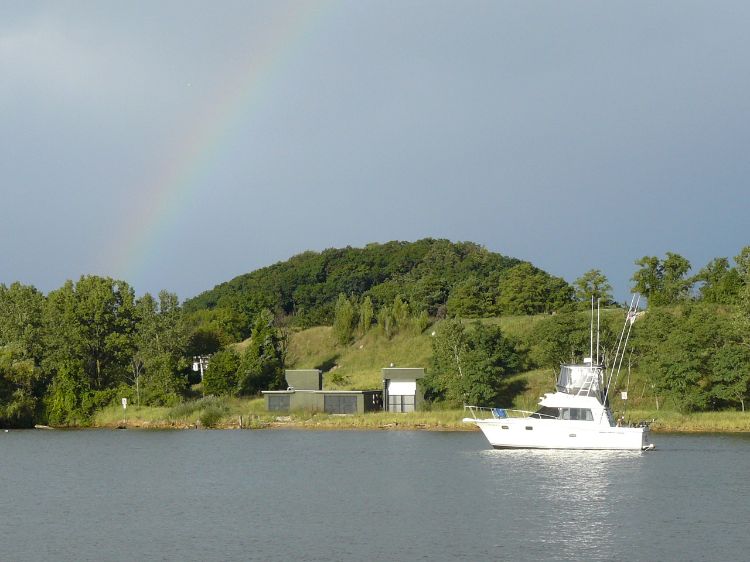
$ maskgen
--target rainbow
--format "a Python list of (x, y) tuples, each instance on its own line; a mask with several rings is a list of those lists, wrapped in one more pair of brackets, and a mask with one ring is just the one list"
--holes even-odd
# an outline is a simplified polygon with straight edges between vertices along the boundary
[(167, 237), (184, 211), (209, 184), (205, 179), (215, 162), (229, 145), (234, 137), (233, 133), (255, 113), (263, 107), (263, 102), (272, 90), (274, 81), (294, 57), (333, 2), (305, 2), (297, 4), (295, 9), (276, 14), (274, 22), (266, 32), (267, 40), (260, 51), (253, 54), (240, 69), (232, 68), (222, 88), (206, 107), (189, 131), (177, 144), (164, 151), (167, 156), (159, 162), (154, 178), (129, 190), (141, 202), (119, 222), (119, 229), (114, 246), (107, 254), (108, 270), (127, 280), (137, 280), (144, 270), (156, 264), (160, 249), (160, 241)]

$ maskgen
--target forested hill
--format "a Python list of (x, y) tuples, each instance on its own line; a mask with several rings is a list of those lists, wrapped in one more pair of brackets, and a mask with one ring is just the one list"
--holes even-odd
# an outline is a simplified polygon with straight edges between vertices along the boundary
[(354, 299), (368, 297), (376, 308), (391, 304), (397, 296), (409, 303), (412, 311), (426, 311), (431, 317), (440, 317), (447, 311), (465, 316), (545, 312), (571, 300), (573, 291), (566, 281), (552, 276), (526, 262), (489, 251), (476, 243), (429, 239), (414, 242), (394, 241), (382, 244), (374, 243), (362, 248), (327, 249), (321, 252), (308, 251), (281, 262), (235, 278), (197, 296), (183, 304), (187, 312), (225, 309), (251, 318), (262, 309), (269, 309), (301, 326), (331, 323), (335, 304), (340, 293)]

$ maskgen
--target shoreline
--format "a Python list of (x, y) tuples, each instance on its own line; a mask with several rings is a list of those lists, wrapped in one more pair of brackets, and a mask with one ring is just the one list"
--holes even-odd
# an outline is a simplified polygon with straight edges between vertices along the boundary
[[(327, 431), (422, 431), (445, 432), (480, 432), (479, 428), (469, 423), (442, 423), (411, 421), (391, 421), (379, 424), (365, 424), (355, 419), (316, 420), (289, 419), (285, 416), (272, 419), (254, 419), (246, 420), (240, 425), (239, 420), (225, 420), (212, 426), (205, 426), (198, 420), (192, 423), (163, 420), (126, 419), (116, 423), (95, 423), (91, 425), (61, 426), (48, 426), (36, 425), (34, 429), (43, 430), (98, 430), (102, 429), (113, 430), (174, 430), (178, 431), (191, 430), (278, 430)], [(750, 427), (711, 427), (710, 424), (670, 423), (661, 424), (657, 420), (650, 430), (654, 434), (724, 434), (729, 435), (750, 433)]]
[[(40, 429), (143, 429), (166, 430), (211, 429), (235, 430), (240, 429), (260, 429), (336, 430), (469, 432), (480, 430), (473, 424), (463, 422), (466, 412), (462, 409), (420, 411), (408, 413), (376, 412), (342, 415), (302, 410), (290, 412), (266, 412), (262, 400), (241, 400), (233, 399), (219, 404), (198, 402), (171, 408), (163, 407), (133, 407), (124, 411), (115, 405), (96, 412), (90, 419), (84, 422), (52, 427), (36, 426)], [(736, 411), (687, 413), (665, 410), (631, 410), (622, 413), (629, 424), (649, 423), (653, 434), (678, 433), (718, 433), (727, 434), (750, 433), (750, 413)]]

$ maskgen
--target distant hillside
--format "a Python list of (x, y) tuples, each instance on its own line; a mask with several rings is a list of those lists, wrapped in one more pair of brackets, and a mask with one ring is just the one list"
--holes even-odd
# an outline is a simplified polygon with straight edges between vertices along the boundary
[[(308, 251), (281, 262), (235, 278), (199, 295), (185, 303), (185, 311), (194, 313), (222, 309), (251, 318), (264, 307), (299, 327), (331, 324), (335, 302), (339, 294), (358, 299), (369, 297), (376, 309), (392, 303), (397, 296), (408, 302), (412, 311), (425, 311), (432, 317), (439, 317), (449, 311), (469, 318), (504, 313), (531, 313), (548, 311), (572, 299), (572, 289), (563, 279), (555, 278), (526, 262), (489, 251), (476, 243), (429, 239), (413, 242), (394, 241), (382, 244), (373, 243), (361, 248), (328, 249), (321, 252)], [(520, 291), (534, 292), (533, 298), (524, 300), (524, 310), (510, 310), (518, 305), (514, 296)], [(505, 285), (512, 289), (504, 300), (501, 288)]]

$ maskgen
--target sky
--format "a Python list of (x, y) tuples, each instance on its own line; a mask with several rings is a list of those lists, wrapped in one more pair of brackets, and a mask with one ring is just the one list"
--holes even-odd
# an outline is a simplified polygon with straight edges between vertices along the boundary
[(168, 289), (185, 300), (236, 276), (310, 250), (430, 237), (479, 243), (492, 251), (525, 260), (571, 282), (592, 268), (607, 275), (618, 301), (626, 301), (637, 258), (680, 253), (698, 270), (716, 257), (733, 257), (749, 243), (750, 178), (750, 2), (632, 1), (587, 2), (474, 0), (230, 1), (3, 1), (0, 10), (0, 283), (22, 282), (47, 292), (89, 273), (125, 280), (140, 294)]

